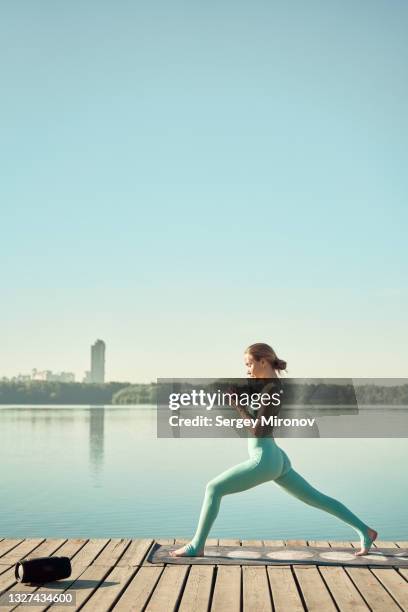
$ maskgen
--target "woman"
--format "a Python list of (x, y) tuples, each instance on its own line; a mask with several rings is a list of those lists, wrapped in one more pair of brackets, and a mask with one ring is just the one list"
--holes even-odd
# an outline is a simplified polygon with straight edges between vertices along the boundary
[[(186, 545), (172, 552), (171, 556), (203, 556), (205, 542), (218, 513), (222, 496), (243, 491), (272, 480), (288, 492), (305, 503), (330, 513), (353, 527), (360, 536), (361, 548), (355, 555), (366, 555), (378, 533), (362, 521), (339, 501), (324, 494), (313, 487), (291, 467), (291, 463), (285, 452), (276, 445), (271, 430), (262, 426), (260, 417), (256, 426), (250, 428), (254, 437), (248, 437), (248, 447), (250, 458), (246, 461), (225, 471), (207, 484), (203, 503), (196, 532), (192, 540)], [(245, 363), (249, 378), (266, 379), (278, 378), (278, 373), (286, 369), (286, 362), (278, 358), (275, 352), (268, 344), (257, 343), (248, 347), (245, 353)], [(236, 408), (243, 417), (253, 416), (243, 407), (237, 404)], [(257, 416), (267, 415), (268, 407), (264, 407), (257, 412)]]

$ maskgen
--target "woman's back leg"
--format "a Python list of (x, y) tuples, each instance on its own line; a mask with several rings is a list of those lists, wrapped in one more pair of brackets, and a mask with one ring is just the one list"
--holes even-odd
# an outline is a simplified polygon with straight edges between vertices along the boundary
[(320, 509), (333, 515), (353, 527), (359, 535), (361, 541), (362, 547), (369, 548), (373, 541), (373, 534), (375, 531), (370, 529), (367, 525), (338, 500), (323, 493), (308, 483), (301, 475), (291, 468), (287, 473), (275, 480), (276, 483), (293, 496), (307, 504)]

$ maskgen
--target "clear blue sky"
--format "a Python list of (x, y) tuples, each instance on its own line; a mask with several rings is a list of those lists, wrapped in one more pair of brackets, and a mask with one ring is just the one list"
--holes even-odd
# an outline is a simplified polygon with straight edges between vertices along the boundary
[(253, 341), (269, 341), (288, 362), (291, 376), (407, 376), (407, 256), (408, 4), (402, 0), (360, 1), (229, 2), (42, 1), (23, 1), (4, 4), (0, 23), (2, 91), (1, 98), (1, 255), (2, 271), (0, 376), (38, 368), (73, 370), (79, 377), (89, 366), (89, 345), (99, 336), (107, 342), (107, 378), (148, 381), (159, 376), (241, 376), (241, 349)]

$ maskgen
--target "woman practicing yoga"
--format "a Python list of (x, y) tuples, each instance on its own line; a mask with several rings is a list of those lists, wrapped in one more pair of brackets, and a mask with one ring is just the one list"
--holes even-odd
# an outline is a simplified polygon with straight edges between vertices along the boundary
[[(257, 426), (249, 428), (254, 436), (248, 438), (249, 459), (225, 471), (213, 479), (207, 484), (203, 503), (195, 535), (189, 543), (171, 553), (172, 556), (203, 556), (205, 541), (218, 514), (222, 496), (247, 490), (267, 481), (273, 481), (289, 493), (307, 504), (325, 511), (344, 521), (356, 530), (361, 542), (361, 550), (354, 554), (363, 555), (367, 553), (377, 536), (377, 532), (368, 526), (339, 501), (322, 493), (313, 487), (299, 474), (293, 469), (286, 453), (275, 443), (270, 426), (262, 426), (259, 418)], [(268, 344), (259, 343), (249, 346), (245, 353), (245, 363), (249, 378), (264, 379), (279, 378), (277, 373), (286, 369), (286, 362), (277, 358), (275, 351)], [(237, 404), (236, 408), (243, 417), (253, 417), (246, 408)], [(256, 416), (268, 416), (267, 412), (270, 406), (260, 408)]]

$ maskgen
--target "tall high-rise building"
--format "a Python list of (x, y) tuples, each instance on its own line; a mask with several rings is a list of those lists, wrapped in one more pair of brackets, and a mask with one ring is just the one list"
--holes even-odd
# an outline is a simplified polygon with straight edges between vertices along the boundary
[(104, 383), (105, 379), (105, 350), (106, 346), (103, 340), (98, 339), (91, 347), (91, 362), (90, 383)]

